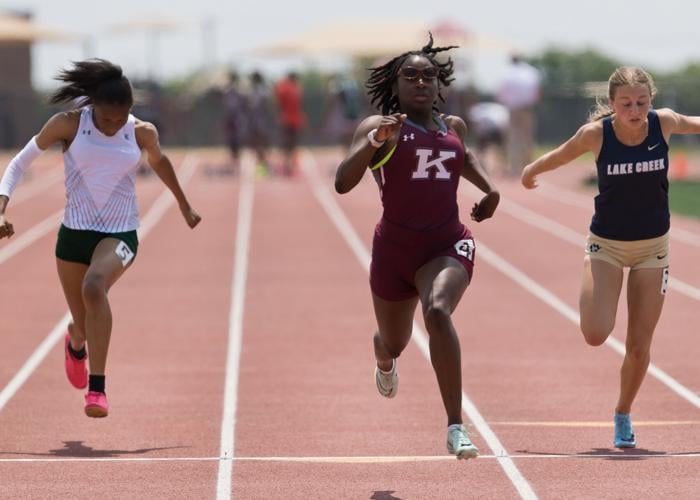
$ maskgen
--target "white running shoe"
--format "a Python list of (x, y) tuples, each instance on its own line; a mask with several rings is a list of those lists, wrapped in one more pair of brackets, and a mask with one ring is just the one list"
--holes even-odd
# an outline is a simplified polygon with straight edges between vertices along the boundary
[(398, 374), (396, 368), (396, 362), (395, 358), (392, 362), (392, 368), (390, 373), (388, 374), (383, 373), (379, 368), (375, 366), (375, 370), (374, 372), (376, 385), (378, 390), (381, 395), (388, 398), (392, 398), (396, 396), (398, 389)]
[(447, 439), (447, 449), (450, 454), (456, 455), (457, 459), (464, 459), (475, 458), (478, 456), (479, 452), (478, 448), (470, 441), (468, 434), (463, 425), (458, 427), (448, 428)]

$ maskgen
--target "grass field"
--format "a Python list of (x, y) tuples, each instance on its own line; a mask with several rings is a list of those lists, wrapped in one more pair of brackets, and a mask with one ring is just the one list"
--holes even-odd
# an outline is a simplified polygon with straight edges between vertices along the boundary
[(669, 203), (672, 212), (689, 216), (700, 218), (700, 180), (696, 179), (691, 180), (671, 181), (669, 191)]

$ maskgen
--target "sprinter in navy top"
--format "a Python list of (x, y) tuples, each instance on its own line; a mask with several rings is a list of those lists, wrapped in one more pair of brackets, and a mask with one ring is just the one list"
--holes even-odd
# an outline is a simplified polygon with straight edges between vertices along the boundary
[(628, 323), (625, 356), (621, 371), (620, 393), (614, 416), (614, 445), (620, 449), (637, 446), (629, 414), (649, 365), (651, 340), (662, 310), (668, 279), (668, 242), (669, 220), (668, 195), (668, 142), (672, 134), (700, 134), (700, 117), (688, 117), (667, 109), (652, 110), (651, 105), (657, 91), (650, 75), (640, 68), (620, 67), (610, 76), (608, 88), (608, 105), (598, 103), (587, 124), (583, 125), (571, 139), (524, 168), (521, 179), (524, 186), (529, 189), (537, 187), (537, 175), (557, 168), (572, 161), (588, 151), (596, 156), (599, 193), (595, 199), (595, 209), (587, 241), (580, 300), (580, 326), (585, 339), (592, 346), (602, 345), (613, 330), (619, 297), (623, 281), (623, 267), (629, 267), (628, 284)]
[(405, 53), (372, 70), (367, 86), (373, 102), (381, 109), (381, 114), (368, 117), (356, 129), (350, 151), (337, 169), (335, 187), (340, 194), (356, 187), (369, 166), (378, 184), (383, 206), (383, 216), (375, 228), (370, 275), (370, 283), (378, 329), (374, 337), (376, 387), (382, 396), (393, 398), (399, 389), (395, 362), (410, 340), (415, 309), (420, 299), (430, 342), (430, 354), (447, 415), (447, 450), (459, 458), (474, 458), (478, 453), (462, 424), (462, 401), (460, 347), (451, 317), (471, 279), (475, 250), (474, 242), (468, 229), (460, 222), (456, 196), (460, 177), (464, 177), (484, 192), (485, 196), (472, 207), (471, 219), (479, 222), (492, 216), (499, 202), (499, 195), (474, 156), (464, 145), (466, 127), (461, 117), (441, 115), (437, 109), (443, 87), (452, 81), (453, 63), (437, 61), (436, 54), (449, 48), (433, 47), (432, 35), (428, 44), (420, 50)]
[(613, 117), (609, 116), (602, 119), (603, 134), (601, 147), (596, 163), (597, 167), (599, 194), (595, 199), (595, 210), (590, 228), (591, 233), (603, 238), (626, 241), (646, 240), (664, 235), (669, 231), (668, 184), (668, 146), (663, 134), (658, 113), (652, 110), (647, 113), (647, 136), (641, 143), (634, 145), (624, 144), (616, 135), (613, 123)]

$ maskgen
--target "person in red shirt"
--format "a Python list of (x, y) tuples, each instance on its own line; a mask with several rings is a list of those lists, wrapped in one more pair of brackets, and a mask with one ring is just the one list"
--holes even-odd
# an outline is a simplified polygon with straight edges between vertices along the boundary
[(278, 82), (275, 88), (275, 95), (277, 100), (279, 112), (279, 118), (282, 130), (282, 147), (285, 155), (282, 173), (287, 176), (292, 175), (296, 164), (295, 154), (298, 143), (299, 135), (304, 125), (306, 120), (303, 108), (303, 95), (301, 86), (298, 80), (298, 75), (294, 72), (290, 72), (287, 76)]

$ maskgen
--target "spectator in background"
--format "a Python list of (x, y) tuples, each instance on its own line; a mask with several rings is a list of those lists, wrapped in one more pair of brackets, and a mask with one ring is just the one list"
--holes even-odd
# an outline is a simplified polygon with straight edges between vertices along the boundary
[[(138, 116), (142, 120), (153, 124), (159, 132), (159, 140), (163, 143), (164, 132), (165, 128), (162, 117), (164, 104), (162, 87), (154, 80), (142, 80), (134, 82), (134, 88), (137, 98), (133, 108), (133, 113)], [(136, 173), (143, 178), (151, 175), (153, 171), (148, 164), (146, 156), (147, 155), (143, 154)], [(79, 99), (74, 99), (70, 104), (72, 108), (79, 107)]]
[(226, 143), (230, 151), (231, 159), (227, 173), (234, 173), (238, 171), (240, 159), (240, 149), (243, 137), (245, 124), (245, 96), (239, 87), (239, 75), (235, 71), (229, 72), (228, 84), (223, 93), (223, 124)]
[(272, 124), (269, 108), (269, 93), (262, 75), (259, 71), (255, 71), (250, 75), (251, 87), (248, 96), (248, 105), (247, 109), (248, 123), (248, 140), (250, 147), (256, 152), (257, 160), (256, 171), (257, 175), (266, 175), (270, 172), (267, 157), (267, 152)]
[(469, 123), (475, 134), (478, 156), (480, 161), (491, 173), (498, 172), (505, 173), (506, 167), (505, 148), (509, 126), (509, 112), (507, 107), (495, 102), (480, 102), (470, 108), (468, 116)]
[(303, 94), (298, 75), (294, 72), (290, 72), (287, 76), (279, 81), (275, 87), (275, 95), (277, 102), (279, 114), (279, 120), (282, 131), (282, 147), (284, 154), (282, 169), (282, 174), (286, 176), (290, 176), (294, 173), (296, 166), (296, 149), (298, 145), (299, 135), (304, 125), (306, 120), (303, 108)]
[(498, 91), (497, 100), (509, 109), (510, 117), (510, 124), (507, 141), (508, 174), (520, 176), (520, 169), (531, 162), (534, 148), (535, 122), (534, 107), (541, 97), (541, 78), (538, 70), (524, 61), (520, 55), (514, 54), (511, 58), (511, 64), (507, 74)]
[(362, 96), (359, 86), (355, 80), (339, 74), (334, 74), (329, 81), (327, 89), (328, 99), (324, 122), (324, 128), (327, 132), (329, 139), (334, 143), (339, 143), (345, 145), (350, 143), (355, 129), (358, 123), (362, 109)]

